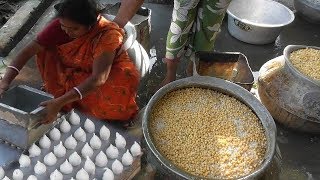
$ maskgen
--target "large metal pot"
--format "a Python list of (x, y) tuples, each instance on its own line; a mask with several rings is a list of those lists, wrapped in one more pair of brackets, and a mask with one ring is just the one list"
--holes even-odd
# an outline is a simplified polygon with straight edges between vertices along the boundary
[(252, 44), (266, 44), (274, 42), (279, 35), (283, 27), (291, 23), (294, 19), (294, 15), (292, 11), (285, 6), (277, 2), (270, 0), (233, 0), (230, 4), (227, 10), (228, 16), (228, 29), (231, 35), (241, 41)]
[(196, 87), (207, 88), (221, 92), (227, 94), (236, 98), (240, 101), (244, 103), (253, 110), (261, 121), (261, 122), (265, 131), (265, 135), (267, 140), (267, 147), (265, 156), (264, 160), (260, 166), (252, 173), (244, 177), (238, 179), (257, 179), (263, 174), (270, 164), (274, 154), (275, 149), (276, 127), (274, 122), (270, 114), (264, 106), (250, 93), (243, 88), (237, 85), (227, 81), (212, 77), (194, 76), (187, 78), (178, 80), (168, 84), (159, 90), (151, 99), (147, 105), (142, 119), (142, 128), (144, 137), (148, 148), (152, 153), (159, 165), (162, 170), (166, 171), (165, 173), (177, 179), (204, 179), (204, 178), (195, 176), (177, 167), (173, 164), (160, 153), (157, 149), (152, 138), (151, 134), (151, 130), (149, 125), (149, 121), (151, 114), (152, 109), (159, 100), (168, 93), (172, 91), (189, 87)]
[[(288, 127), (301, 131), (315, 133), (320, 133), (320, 85), (319, 81), (316, 81), (305, 76), (295, 69), (288, 58), (291, 52), (295, 50), (308, 47), (309, 46), (291, 46), (286, 47), (284, 51), (284, 55), (269, 61), (261, 67), (259, 72), (260, 74), (258, 80), (258, 92), (262, 103), (265, 105), (276, 121)], [(313, 48), (320, 49), (319, 47), (311, 47)]]

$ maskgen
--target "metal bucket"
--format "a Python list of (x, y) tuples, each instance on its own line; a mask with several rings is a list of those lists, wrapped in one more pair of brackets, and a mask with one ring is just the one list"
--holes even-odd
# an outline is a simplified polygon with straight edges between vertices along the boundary
[(260, 177), (266, 170), (269, 166), (274, 155), (276, 139), (276, 127), (274, 122), (271, 116), (265, 107), (250, 93), (244, 89), (239, 86), (224, 80), (212, 77), (194, 76), (187, 78), (178, 80), (168, 84), (160, 89), (151, 99), (147, 105), (142, 119), (142, 127), (143, 133), (147, 146), (147, 148), (151, 150), (152, 154), (156, 159), (158, 163), (161, 167), (159, 169), (163, 169), (167, 175), (173, 178), (178, 179), (204, 179), (204, 178), (193, 175), (177, 167), (173, 164), (160, 153), (155, 146), (154, 142), (151, 135), (151, 130), (149, 125), (149, 121), (151, 114), (152, 109), (158, 101), (168, 93), (176, 90), (191, 87), (198, 87), (212, 89), (231, 96), (237, 99), (247, 105), (257, 115), (261, 122), (265, 131), (265, 135), (267, 140), (266, 154), (262, 163), (255, 171), (248, 175), (238, 179), (256, 179)]
[(283, 5), (277, 2), (270, 0), (233, 0), (230, 4), (227, 10), (228, 16), (228, 29), (231, 35), (241, 41), (252, 44), (266, 44), (274, 42), (279, 35), (283, 27), (291, 23), (294, 19), (294, 15), (292, 11)]
[[(284, 56), (279, 57), (269, 61), (262, 66), (259, 72), (258, 85), (258, 92), (262, 103), (264, 104), (276, 121), (286, 126), (295, 130), (320, 134), (320, 83), (303, 75), (293, 67), (288, 57), (292, 51), (299, 49), (309, 47), (307, 46), (287, 46), (284, 51)], [(313, 48), (320, 49), (319, 47), (311, 47)]]

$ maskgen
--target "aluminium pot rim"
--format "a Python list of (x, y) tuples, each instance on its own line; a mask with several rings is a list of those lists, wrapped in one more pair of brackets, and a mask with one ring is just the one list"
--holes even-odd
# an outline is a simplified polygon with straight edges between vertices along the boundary
[[(233, 18), (237, 20), (246, 24), (261, 28), (281, 28), (287, 25), (288, 25), (294, 21), (295, 17), (294, 13), (289, 8), (282, 4), (278, 2), (275, 1), (271, 2), (277, 4), (277, 5), (282, 7), (288, 11), (290, 15), (290, 20), (285, 23), (274, 24), (266, 23), (256, 23), (248, 20), (242, 19), (231, 12), (230, 8), (227, 9), (227, 14)], [(265, 1), (269, 1), (267, 0), (262, 0)]]
[(177, 175), (186, 179), (208, 179), (193, 175), (179, 168), (174, 165), (159, 152), (156, 148), (152, 140), (152, 136), (149, 130), (149, 125), (148, 120), (151, 114), (152, 109), (155, 104), (165, 95), (170, 92), (176, 90), (191, 87), (198, 87), (207, 88), (218, 91), (222, 93), (227, 94), (234, 97), (245, 104), (257, 115), (261, 122), (265, 131), (265, 135), (267, 139), (267, 147), (264, 159), (260, 166), (252, 173), (242, 177), (237, 178), (242, 180), (255, 178), (261, 176), (262, 174), (270, 164), (275, 152), (276, 136), (276, 126), (274, 121), (271, 115), (265, 107), (261, 103), (258, 99), (257, 99), (249, 92), (240, 86), (219, 78), (199, 76), (194, 76), (182, 79), (170, 83), (163, 87), (154, 94), (146, 106), (143, 116), (142, 121), (142, 131), (148, 147), (159, 162), (168, 169), (173, 172)]
[(311, 48), (315, 49), (320, 50), (320, 47), (315, 46), (299, 45), (289, 45), (285, 47), (283, 53), (285, 61), (285, 63), (289, 68), (289, 69), (303, 79), (314, 84), (318, 86), (320, 86), (320, 80), (316, 80), (309, 77), (300, 72), (299, 70), (295, 68), (291, 62), (290, 58), (290, 54), (294, 51), (301, 49)]

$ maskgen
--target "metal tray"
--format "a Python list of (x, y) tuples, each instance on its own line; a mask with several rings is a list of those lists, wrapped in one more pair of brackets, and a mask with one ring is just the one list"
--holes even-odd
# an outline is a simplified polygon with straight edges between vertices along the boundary
[(224, 79), (239, 85), (246, 89), (250, 91), (254, 83), (254, 79), (253, 74), (248, 62), (247, 57), (243, 54), (239, 52), (204, 52), (200, 51), (196, 53), (195, 60), (194, 65), (195, 63), (195, 69), (193, 74), (204, 76), (209, 76)]
[(0, 141), (0, 167), (4, 167), (12, 163), (13, 162), (18, 160), (20, 156), (23, 151), (23, 149), (20, 149), (14, 146), (13, 146), (5, 141), (1, 140)]
[[(102, 150), (105, 154), (107, 148), (111, 142), (114, 146), (115, 136), (116, 132), (119, 132), (126, 140), (126, 149), (124, 150), (119, 150), (119, 155), (117, 159), (121, 162), (122, 155), (124, 154), (126, 150), (130, 148), (136, 140), (140, 145), (140, 140), (136, 137), (131, 135), (123, 128), (112, 123), (95, 119), (96, 118), (89, 117), (83, 114), (78, 111), (74, 111), (79, 115), (81, 119), (80, 125), (72, 125), (71, 130), (67, 133), (61, 133), (60, 141), (51, 141), (51, 145), (49, 149), (43, 149), (40, 156), (31, 158), (31, 165), (26, 168), (20, 168), (18, 162), (12, 163), (6, 167), (4, 167), (7, 177), (11, 178), (12, 174), (15, 169), (21, 169), (24, 174), (24, 178), (26, 178), (30, 175), (35, 175), (34, 171), (34, 167), (38, 160), (44, 164), (43, 160), (45, 155), (53, 151), (53, 147), (58, 144), (61, 140), (64, 144), (64, 140), (72, 134), (73, 135), (77, 128), (81, 126), (84, 130), (84, 122), (88, 117), (95, 125), (95, 133), (98, 137), (99, 135), (100, 128), (104, 125), (109, 128), (110, 132), (110, 137), (108, 141), (102, 141), (102, 147), (98, 150), (94, 150), (94, 153), (91, 159), (94, 163), (96, 155)], [(72, 150), (67, 149), (66, 157), (60, 158), (56, 158), (58, 159), (57, 163), (53, 166), (47, 166), (47, 170), (45, 174), (40, 176), (36, 175), (39, 180), (48, 180), (52, 172), (57, 169), (60, 171), (60, 166), (75, 150), (81, 157), (81, 152), (82, 148), (85, 144), (84, 142), (77, 141), (77, 145), (76, 149)], [(128, 167), (124, 167), (123, 173), (119, 175), (115, 175), (115, 179), (129, 179), (130, 174), (134, 173), (138, 167), (140, 171), (140, 156), (135, 158), (132, 165)], [(76, 167), (73, 167), (73, 172), (68, 175), (64, 175), (64, 179), (71, 179), (71, 177), (75, 178), (78, 171), (83, 167), (86, 159), (82, 157), (82, 161), (80, 165)], [(105, 170), (102, 168), (96, 166), (96, 170), (95, 177), (90, 177), (90, 179), (96, 178), (97, 179), (102, 179), (103, 174)], [(110, 170), (113, 163), (115, 161), (108, 158), (108, 162), (107, 166)], [(86, 141), (89, 142), (94, 133), (87, 133)], [(54, 126), (59, 129), (60, 123)], [(25, 154), (29, 154), (26, 150)], [(68, 121), (68, 114), (66, 117)], [(38, 142), (35, 143), (38, 145)], [(48, 132), (47, 135), (49, 137)]]

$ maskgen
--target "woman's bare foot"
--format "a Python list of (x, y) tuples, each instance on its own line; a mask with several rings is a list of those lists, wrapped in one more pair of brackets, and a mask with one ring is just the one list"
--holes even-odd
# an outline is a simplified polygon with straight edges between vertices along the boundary
[(165, 57), (164, 61), (166, 64), (166, 75), (164, 79), (160, 84), (156, 90), (157, 90), (169, 83), (175, 80), (176, 80), (176, 73), (179, 62), (179, 59), (166, 59)]
[(190, 60), (187, 66), (186, 73), (188, 77), (193, 76), (193, 62), (191, 61)]
[(168, 73), (162, 82), (161, 82), (158, 89), (159, 89), (167, 84), (170, 84), (168, 83), (172, 82), (176, 80), (176, 74), (172, 75), (174, 74), (171, 75), (170, 73), (168, 76)]

